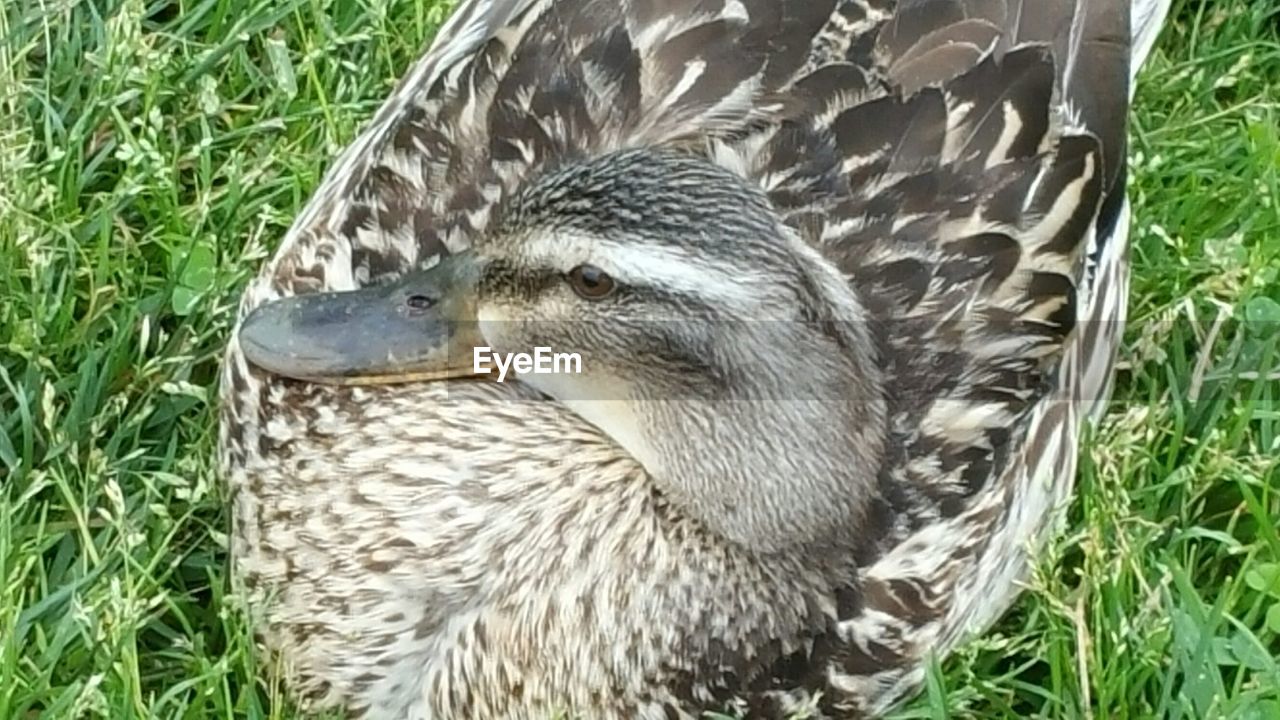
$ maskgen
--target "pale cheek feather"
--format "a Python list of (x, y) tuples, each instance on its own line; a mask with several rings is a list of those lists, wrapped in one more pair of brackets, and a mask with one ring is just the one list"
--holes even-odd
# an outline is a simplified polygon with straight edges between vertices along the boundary
[[(657, 469), (655, 465), (658, 461), (657, 455), (639, 421), (634, 402), (627, 400), (608, 400), (574, 399), (562, 401), (565, 406), (591, 424), (603, 431), (614, 441), (643, 466), (650, 469)], [(590, 394), (580, 394), (576, 397), (594, 397)], [(610, 388), (604, 392), (614, 393), (616, 389)], [(582, 390), (580, 388), (573, 388), (570, 392)]]

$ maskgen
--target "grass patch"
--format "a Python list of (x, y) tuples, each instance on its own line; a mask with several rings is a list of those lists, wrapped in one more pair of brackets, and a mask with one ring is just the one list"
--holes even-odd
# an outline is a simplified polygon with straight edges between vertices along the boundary
[[(414, 0), (349, 3), (336, 0), (17, 0), (0, 11), (0, 571), (0, 718), (293, 717), (278, 688), (256, 670), (243, 612), (226, 594), (226, 499), (213, 471), (215, 373), (238, 293), (315, 187), (327, 163), (369, 117), (445, 14), (442, 3)], [(1280, 470), (1280, 279), (1280, 58), (1279, 19), (1267, 2), (1180, 2), (1142, 83), (1133, 133), (1135, 219), (1133, 317), (1118, 396), (1087, 457), (1067, 533), (1046, 558), (1033, 590), (996, 629), (935, 669), (926, 694), (899, 717), (1280, 717)]]

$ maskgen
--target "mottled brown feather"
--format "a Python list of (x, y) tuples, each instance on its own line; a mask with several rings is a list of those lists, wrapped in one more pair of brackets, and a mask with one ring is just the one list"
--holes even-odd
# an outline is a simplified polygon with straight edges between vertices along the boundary
[[(892, 382), (892, 442), (857, 557), (860, 582), (835, 588), (816, 585), (803, 566), (774, 566), (737, 553), (687, 521), (631, 462), (564, 413), (517, 390), (467, 386), (369, 390), (310, 386), (267, 376), (248, 366), (233, 339), (225, 366), (220, 442), (222, 465), (236, 496), (233, 553), (268, 647), (283, 657), (292, 686), (316, 706), (344, 704), (371, 717), (489, 717), (551, 706), (569, 696), (592, 717), (680, 718), (728, 704), (774, 718), (814, 701), (823, 716), (844, 718), (879, 712), (919, 686), (926, 658), (990, 623), (1016, 596), (1027, 544), (1038, 540), (1071, 486), (1079, 411), (1058, 397), (1105, 392), (1123, 310), (1122, 183), (1130, 34), (1126, 4), (1104, 0), (473, 0), (462, 2), (436, 42), (331, 171), (241, 305), (241, 314), (278, 295), (351, 288), (392, 277), (474, 243), (500, 206), (537, 172), (623, 147), (668, 145), (723, 161), (763, 190), (779, 216), (847, 277), (877, 322), (884, 370)], [(502, 421), (475, 424), (475, 413), (488, 411)], [(436, 467), (426, 478), (402, 468)]]

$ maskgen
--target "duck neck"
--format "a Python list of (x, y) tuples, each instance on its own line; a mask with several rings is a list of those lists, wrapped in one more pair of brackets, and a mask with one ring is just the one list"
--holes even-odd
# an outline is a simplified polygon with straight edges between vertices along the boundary
[(790, 366), (771, 365), (769, 372), (740, 377), (712, 396), (696, 393), (680, 398), (642, 398), (636, 403), (638, 427), (645, 438), (639, 460), (684, 509), (711, 530), (743, 548), (768, 554), (825, 545), (844, 546), (855, 543), (867, 506), (874, 496), (883, 453), (884, 409), (879, 390), (862, 367), (823, 343), (797, 338), (791, 348), (803, 351)]
[[(644, 466), (660, 489), (684, 511), (711, 531), (748, 551), (769, 554), (834, 546), (846, 550), (859, 544), (868, 506), (876, 496), (886, 437), (886, 407), (881, 373), (870, 324), (857, 312), (853, 297), (843, 297), (844, 318), (808, 318), (715, 324), (714, 341), (699, 361), (683, 364), (684, 371), (628, 384), (627, 400), (577, 403), (574, 409), (606, 432)], [(852, 294), (840, 279), (831, 278), (826, 292)], [(681, 363), (657, 363), (667, 369)]]

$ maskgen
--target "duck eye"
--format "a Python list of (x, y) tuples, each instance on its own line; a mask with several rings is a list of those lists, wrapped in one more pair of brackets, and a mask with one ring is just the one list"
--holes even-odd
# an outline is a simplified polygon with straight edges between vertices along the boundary
[(581, 265), (572, 269), (567, 276), (571, 286), (578, 295), (586, 299), (595, 300), (601, 299), (612, 293), (615, 288), (615, 281), (607, 274), (595, 266), (589, 265)]

